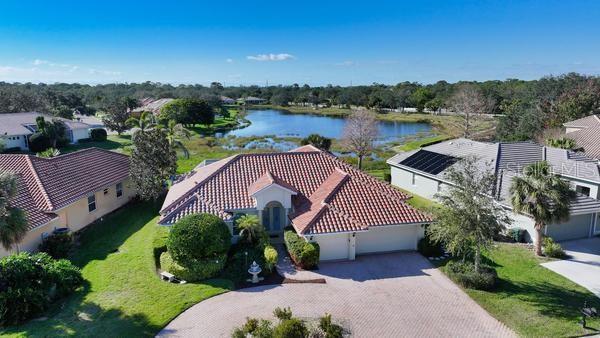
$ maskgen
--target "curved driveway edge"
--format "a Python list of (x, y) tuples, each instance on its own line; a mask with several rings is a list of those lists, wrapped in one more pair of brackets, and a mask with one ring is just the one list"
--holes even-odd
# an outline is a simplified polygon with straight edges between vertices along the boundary
[(513, 332), (491, 316), (424, 258), (417, 253), (396, 253), (360, 257), (354, 262), (323, 263), (318, 273), (327, 280), (327, 284), (286, 284), (275, 286), (263, 286), (235, 291), (210, 298), (192, 307), (178, 316), (158, 334), (163, 337), (229, 337), (234, 328), (244, 323), (246, 317), (273, 318), (272, 312), (275, 307), (290, 307), (295, 316), (307, 318), (319, 317), (326, 313), (331, 313), (335, 321), (343, 322), (355, 337), (514, 337)]

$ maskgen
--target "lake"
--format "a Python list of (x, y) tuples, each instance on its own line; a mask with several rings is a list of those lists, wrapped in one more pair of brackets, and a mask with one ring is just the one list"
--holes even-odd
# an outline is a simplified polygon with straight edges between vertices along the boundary
[[(230, 131), (224, 134), (243, 137), (252, 136), (261, 136), (274, 135), (280, 137), (305, 137), (310, 134), (315, 133), (330, 138), (341, 138), (345, 122), (345, 118), (319, 115), (303, 114), (293, 114), (278, 110), (267, 109), (265, 110), (249, 110), (245, 118), (252, 123), (247, 127)], [(431, 131), (431, 125), (426, 123), (393, 122), (383, 121), (379, 121), (379, 131), (380, 137), (379, 142), (384, 143), (401, 140), (403, 137), (420, 133), (427, 133)]]

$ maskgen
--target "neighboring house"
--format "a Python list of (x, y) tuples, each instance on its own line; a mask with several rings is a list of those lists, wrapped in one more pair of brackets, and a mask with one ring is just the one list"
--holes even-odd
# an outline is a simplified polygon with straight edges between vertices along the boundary
[(140, 113), (146, 111), (150, 112), (155, 115), (159, 114), (163, 106), (170, 102), (174, 100), (173, 98), (167, 98), (155, 99), (149, 98), (145, 98), (140, 101), (140, 107), (134, 109), (132, 112), (136, 113)]
[[(491, 192), (496, 200), (508, 210), (512, 210), (509, 191), (513, 176), (520, 174), (524, 166), (543, 160), (550, 162), (554, 172), (570, 182), (577, 195), (571, 206), (571, 217), (567, 222), (548, 225), (543, 232), (557, 241), (589, 237), (600, 234), (600, 221), (598, 215), (600, 211), (600, 173), (596, 161), (576, 152), (543, 146), (528, 142), (504, 143), (485, 143), (462, 138), (438, 143), (416, 150), (398, 154), (387, 161), (391, 168), (391, 184), (430, 199), (435, 199), (436, 194), (445, 190), (452, 183), (446, 179), (447, 170), (461, 158), (468, 156), (478, 157), (478, 164), (485, 170), (493, 170), (498, 178), (495, 191)], [(535, 241), (534, 219), (510, 212), (514, 222), (513, 227), (519, 227), (527, 230), (529, 241)]]
[(430, 217), (404, 203), (410, 197), (391, 186), (360, 171), (331, 154), (309, 145), (288, 152), (259, 154), (240, 154), (214, 162), (202, 163), (177, 183), (172, 186), (161, 209), (160, 225), (172, 225), (186, 215), (197, 213), (212, 213), (224, 219), (235, 236), (238, 232), (234, 222), (243, 214), (256, 214), (272, 238), (281, 238), (285, 227), (291, 226), (307, 240), (319, 243), (321, 260), (353, 260), (356, 255), (371, 253), (404, 250), (415, 250), (419, 239), (423, 237), (424, 224), (432, 222)]
[(577, 147), (585, 152), (587, 156), (600, 161), (600, 115), (591, 115), (580, 119), (562, 124), (565, 127), (566, 137), (575, 140)]
[[(13, 202), (14, 206), (23, 209), (27, 216), (29, 231), (24, 239), (18, 246), (19, 250), (35, 251), (44, 237), (58, 228), (68, 228), (72, 231), (77, 231), (128, 202), (136, 194), (129, 182), (129, 159), (127, 155), (96, 148), (91, 148), (51, 158), (41, 158), (33, 155), (15, 154), (0, 154), (0, 171), (11, 172), (18, 176), (18, 194)], [(0, 247), (0, 257), (10, 254)]]
[(43, 116), (47, 121), (58, 120), (63, 121), (67, 129), (67, 136), (70, 143), (75, 143), (82, 139), (89, 139), (89, 131), (92, 126), (85, 123), (35, 112), (26, 112), (22, 113), (14, 113), (0, 114), (0, 136), (4, 141), (4, 149), (18, 148), (21, 150), (29, 150), (28, 140), (29, 136), (33, 134), (37, 131), (36, 117)]
[(229, 97), (224, 96), (220, 96), (220, 99), (221, 103), (229, 105), (237, 103), (235, 102), (237, 101)]
[(263, 104), (267, 102), (267, 100), (261, 98), (249, 96), (247, 97), (238, 99), (237, 100), (250, 105), (255, 104)]

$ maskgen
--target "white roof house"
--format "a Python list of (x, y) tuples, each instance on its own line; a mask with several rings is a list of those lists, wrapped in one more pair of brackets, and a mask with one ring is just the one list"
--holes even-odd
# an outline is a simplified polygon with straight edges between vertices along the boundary
[[(521, 174), (524, 166), (541, 161), (547, 161), (552, 167), (554, 173), (569, 181), (578, 195), (571, 205), (571, 219), (564, 223), (547, 225), (546, 234), (557, 240), (564, 240), (588, 237), (600, 233), (600, 173), (597, 161), (588, 157), (584, 154), (567, 150), (548, 147), (529, 142), (499, 143), (478, 142), (466, 139), (456, 139), (435, 144), (408, 152), (398, 154), (386, 161), (391, 167), (392, 184), (427, 198), (434, 199), (436, 194), (454, 184), (446, 178), (447, 171), (458, 161), (467, 156), (475, 156), (482, 168), (494, 171), (497, 177), (496, 188), (492, 193), (497, 201), (507, 209), (512, 210), (509, 193), (510, 186), (513, 178)], [(514, 214), (515, 226), (526, 229), (534, 241), (533, 222), (529, 217)]]
[(66, 125), (69, 139), (74, 143), (78, 141), (89, 137), (89, 130), (92, 126), (88, 124), (81, 122), (53, 116), (36, 112), (25, 112), (21, 113), (0, 114), (0, 137), (5, 141), (4, 145), (5, 149), (16, 148), (23, 150), (28, 150), (28, 137), (37, 131), (36, 117), (43, 116), (48, 122), (54, 119), (62, 121)]

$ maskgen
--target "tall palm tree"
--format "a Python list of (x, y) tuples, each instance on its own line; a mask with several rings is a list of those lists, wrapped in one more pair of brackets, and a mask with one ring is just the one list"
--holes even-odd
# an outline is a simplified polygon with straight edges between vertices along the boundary
[(27, 233), (27, 222), (25, 214), (21, 209), (13, 207), (11, 204), (12, 199), (17, 195), (17, 180), (14, 174), (4, 172), (0, 174), (0, 244), (8, 251), (15, 245), (19, 243), (23, 239)]
[(541, 256), (542, 252), (543, 230), (548, 223), (568, 220), (570, 213), (570, 207), (571, 201), (575, 196), (575, 192), (570, 188), (569, 183), (551, 172), (551, 166), (545, 161), (541, 161), (530, 165), (524, 168), (524, 175), (513, 178), (512, 184), (510, 188), (511, 201), (514, 211), (532, 217), (535, 222), (535, 229), (537, 233), (535, 247), (536, 255)]
[(190, 155), (188, 150), (183, 143), (181, 139), (189, 139), (191, 135), (190, 131), (183, 126), (182, 124), (178, 123), (174, 120), (169, 120), (166, 125), (161, 126), (165, 132), (167, 140), (173, 149), (179, 149), (184, 153), (184, 158), (188, 159)]
[(150, 128), (155, 126), (154, 120), (152, 114), (152, 113), (145, 111), (143, 112), (142, 112), (139, 118), (133, 117), (129, 117), (131, 118), (127, 119), (126, 124), (131, 128), (135, 127), (139, 128), (142, 132)]

